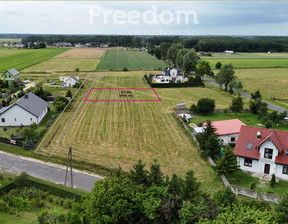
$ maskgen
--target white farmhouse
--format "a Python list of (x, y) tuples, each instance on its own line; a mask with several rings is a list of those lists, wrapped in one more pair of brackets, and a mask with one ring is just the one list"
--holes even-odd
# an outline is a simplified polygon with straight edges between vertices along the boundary
[(225, 50), (224, 53), (228, 55), (234, 54), (234, 51), (230, 50)]
[(79, 80), (79, 78), (72, 75), (73, 76), (67, 77), (60, 77), (60, 81), (64, 82), (63, 83), (63, 86), (66, 87), (73, 87)]
[(185, 78), (183, 73), (181, 73), (181, 69), (180, 68), (168, 67), (162, 71), (161, 75), (157, 75), (155, 79), (158, 83), (182, 83), (184, 79)]
[[(246, 124), (245, 124), (238, 119), (229, 119), (231, 120), (227, 120), (217, 121), (211, 122), (212, 127), (216, 129), (215, 133), (217, 134), (221, 141), (222, 145), (228, 145), (235, 146), (236, 141), (237, 141), (240, 130), (242, 126), (246, 126)], [(206, 126), (205, 122), (204, 125), (205, 126)]]
[(234, 152), (237, 156), (237, 160), (241, 170), (257, 173), (270, 175), (275, 174), (276, 177), (281, 179), (288, 180), (288, 132), (281, 131), (255, 127), (243, 126), (242, 125), (239, 135)]
[(0, 126), (29, 126), (34, 123), (39, 124), (48, 112), (48, 103), (39, 97), (34, 94), (30, 92), (29, 93), (25, 95), (17, 101), (11, 105), (7, 107), (4, 107), (0, 109)]

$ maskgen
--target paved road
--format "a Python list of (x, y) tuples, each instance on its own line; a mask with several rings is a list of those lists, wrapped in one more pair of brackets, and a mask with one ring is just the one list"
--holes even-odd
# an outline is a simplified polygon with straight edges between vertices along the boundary
[[(268, 107), (269, 108), (276, 111), (281, 113), (287, 110), (283, 108), (275, 105), (271, 103), (264, 100), (262, 100), (262, 101), (267, 103)], [(242, 94), (241, 95), (246, 98), (251, 99), (251, 95), (243, 92), (236, 89), (234, 89), (232, 90), (236, 93)], [(215, 85), (219, 85), (212, 79), (211, 79), (204, 77), (204, 81), (211, 83)]]
[[(15, 173), (27, 172), (31, 176), (41, 179), (50, 181), (59, 184), (64, 184), (65, 175), (66, 171), (66, 167), (50, 163), (45, 163), (41, 161), (29, 158), (17, 156), (0, 151), (0, 168), (1, 168), (10, 172), (17, 172)], [(96, 175), (91, 174), (76, 170), (73, 170), (73, 184), (74, 188), (84, 189), (82, 190), (90, 191), (93, 189), (95, 181), (102, 179), (102, 178)], [(67, 180), (67, 185), (70, 186), (70, 171)]]

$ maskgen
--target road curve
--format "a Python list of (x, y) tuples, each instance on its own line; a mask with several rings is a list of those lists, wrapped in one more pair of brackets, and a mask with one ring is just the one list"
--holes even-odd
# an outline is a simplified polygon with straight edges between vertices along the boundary
[[(271, 103), (264, 100), (261, 100), (266, 103), (267, 103), (268, 107), (268, 108), (281, 113), (286, 111), (287, 110), (283, 108), (275, 105)], [(239, 90), (233, 88), (234, 93), (238, 93), (244, 97), (250, 99), (251, 99), (251, 95), (243, 92)], [(211, 83), (211, 84), (218, 85), (215, 81), (206, 77), (203, 77), (204, 81)]]
[[(26, 172), (31, 176), (59, 184), (64, 184), (64, 182), (66, 171), (66, 167), (55, 164), (49, 163), (45, 163), (42, 161), (38, 160), (14, 155), (0, 151), (0, 168), (1, 168), (10, 172), (17, 173)], [(73, 187), (76, 188), (82, 189), (87, 191), (91, 191), (94, 187), (94, 183), (99, 180), (104, 179), (102, 177), (77, 170), (73, 169)], [(67, 180), (67, 184), (69, 187), (71, 183), (70, 180), (70, 171)]]

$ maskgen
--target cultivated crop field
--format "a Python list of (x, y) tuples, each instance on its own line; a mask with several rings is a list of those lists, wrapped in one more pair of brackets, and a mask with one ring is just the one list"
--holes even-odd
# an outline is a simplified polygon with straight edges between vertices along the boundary
[(54, 58), (60, 59), (64, 58), (68, 59), (72, 58), (73, 59), (88, 59), (93, 58), (98, 59), (102, 58), (103, 53), (104, 55), (105, 49), (97, 48), (74, 48), (70, 50), (56, 56)]
[(269, 67), (288, 67), (288, 54), (286, 53), (270, 53), (272, 54), (264, 53), (237, 53), (233, 55), (228, 55), (217, 53), (219, 54), (213, 54), (213, 56), (211, 57), (200, 57), (206, 61), (210, 62), (211, 67), (215, 69), (215, 65), (219, 60), (222, 64), (222, 65), (231, 63), (233, 64), (235, 68), (259, 68), (264, 67), (262, 68)]
[(22, 70), (26, 68), (39, 63), (55, 56), (64, 52), (70, 49), (56, 48), (34, 49), (21, 49), (17, 50), (17, 49), (0, 48), (0, 72), (4, 72), (12, 68), (16, 68), (18, 70)]
[(148, 54), (147, 52), (143, 52), (134, 50), (126, 50), (128, 51), (120, 50), (108, 50), (103, 56), (102, 60), (97, 68), (98, 71), (107, 70), (122, 70), (123, 68), (127, 68), (131, 70), (151, 70), (160, 68), (162, 69), (167, 66), (165, 63)]
[(288, 77), (287, 75), (288, 69), (282, 68), (269, 68), (264, 69), (237, 69), (235, 70), (238, 80), (243, 82), (244, 87), (249, 93), (254, 92), (259, 89), (261, 92), (263, 99), (267, 100), (269, 93), (269, 87), (270, 89), (270, 100), (285, 106), (288, 108)]
[(53, 58), (38, 64), (34, 66), (32, 66), (24, 70), (24, 72), (44, 72), (42, 71), (49, 72), (55, 72), (60, 71), (58, 72), (64, 71), (62, 72), (69, 71), (75, 71), (76, 68), (79, 68), (80, 71), (95, 71), (100, 59), (64, 59), (66, 58), (60, 59)]
[[(216, 99), (217, 108), (227, 108), (231, 101), (231, 97), (224, 97), (219, 93), (211, 89), (205, 88), (186, 88), (184, 89), (154, 89), (162, 100), (153, 102), (149, 101), (145, 102), (121, 102), (117, 101), (93, 102), (83, 102), (81, 107), (56, 150), (55, 155), (63, 157), (67, 157), (67, 149), (71, 146), (73, 150), (73, 159), (99, 164), (109, 167), (116, 168), (120, 166), (125, 170), (129, 170), (140, 158), (149, 164), (156, 158), (166, 174), (176, 173), (182, 175), (189, 169), (193, 169), (198, 179), (203, 182), (204, 188), (209, 192), (214, 191), (218, 187), (220, 183), (212, 168), (204, 161), (200, 157), (199, 149), (191, 144), (191, 138), (187, 136), (175, 118), (172, 109), (178, 103), (187, 103), (187, 106), (197, 102), (201, 98), (205, 96)], [(104, 73), (104, 77), (98, 79), (92, 88), (148, 88), (147, 84), (143, 80), (143, 75), (146, 72), (110, 72)], [(70, 121), (81, 102), (87, 94), (94, 78), (90, 77), (89, 81), (79, 93), (77, 98), (68, 110), (63, 115), (40, 147), (38, 152), (50, 154), (67, 124)], [(111, 90), (100, 93), (105, 94), (107, 99), (114, 95)], [(118, 94), (114, 97), (118, 99)], [(104, 95), (100, 98), (105, 99)]]

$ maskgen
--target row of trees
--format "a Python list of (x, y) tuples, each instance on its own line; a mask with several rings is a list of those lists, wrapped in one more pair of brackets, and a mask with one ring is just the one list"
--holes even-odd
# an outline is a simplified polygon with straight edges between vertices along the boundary
[(198, 223), (267, 223), (286, 223), (288, 216), (288, 196), (284, 197), (282, 201), (276, 206), (267, 203), (254, 200), (238, 200), (230, 188), (224, 188), (214, 193), (211, 197), (200, 190), (200, 185), (196, 180), (192, 171), (188, 171), (184, 178), (173, 174), (170, 179), (167, 175), (165, 179), (158, 163), (154, 161), (151, 165), (149, 171), (145, 169), (145, 165), (140, 159), (128, 174), (124, 175), (119, 171), (116, 176), (109, 177), (102, 181), (96, 182), (94, 189), (79, 202), (72, 203), (72, 209), (65, 213), (56, 212), (52, 210), (41, 212), (38, 219), (39, 223), (65, 223), (74, 224), (99, 223), (112, 224), (117, 223), (121, 224), (138, 223), (148, 224), (181, 223), (187, 224)]
[(115, 36), (109, 36), (101, 35), (97, 36), (89, 35), (29, 35), (31, 36), (23, 35), (22, 43), (46, 42), (46, 43), (51, 44), (57, 42), (69, 42), (73, 44), (78, 43), (91, 43), (94, 45), (99, 45), (102, 43), (108, 43), (112, 46), (139, 47), (147, 47), (152, 50), (154, 48), (164, 43), (180, 43), (184, 45), (184, 47), (189, 49), (193, 48), (197, 51), (216, 52), (222, 52), (229, 49), (239, 52), (269, 52), (267, 51), (283, 52), (287, 51), (288, 45), (288, 37), (254, 37), (249, 38), (216, 36), (212, 37), (195, 37), (191, 38), (174, 36), (161, 36), (157, 37), (141, 36), (128, 36), (123, 35)]

